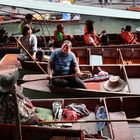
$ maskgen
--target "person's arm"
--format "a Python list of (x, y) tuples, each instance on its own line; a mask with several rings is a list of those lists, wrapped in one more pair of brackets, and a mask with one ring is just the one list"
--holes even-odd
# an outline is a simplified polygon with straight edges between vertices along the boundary
[(37, 37), (36, 36), (32, 34), (31, 39), (31, 43), (33, 54), (32, 56), (35, 60), (36, 58), (37, 46)]
[(52, 68), (51, 63), (48, 63), (47, 67), (48, 77), (46, 78), (51, 79), (52, 77)]
[(75, 74), (80, 77), (84, 74), (82, 73), (81, 72), (78, 64), (76, 67), (75, 65)]
[(52, 67), (54, 62), (55, 52), (52, 52), (48, 62), (47, 68), (48, 78), (49, 79), (53, 78), (52, 77), (53, 72), (53, 68)]
[(82, 74), (79, 67), (75, 54), (73, 52), (73, 57), (72, 55), (73, 59), (73, 61), (75, 68), (74, 66), (75, 74), (80, 77)]
[(32, 58), (33, 57), (35, 60), (36, 58), (36, 52), (33, 52)]

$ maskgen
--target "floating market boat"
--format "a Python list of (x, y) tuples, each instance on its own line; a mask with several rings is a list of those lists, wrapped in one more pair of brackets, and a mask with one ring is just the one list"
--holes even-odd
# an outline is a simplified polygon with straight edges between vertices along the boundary
[[(139, 109), (140, 103), (140, 97), (138, 96), (136, 97), (121, 97), (99, 98), (84, 98), (79, 100), (79, 98), (67, 99), (45, 99), (41, 100), (41, 99), (32, 100), (32, 102), (35, 107), (39, 107), (46, 108), (51, 110), (52, 114), (55, 107), (54, 104), (58, 104), (62, 112), (63, 112), (59, 120), (54, 120), (41, 123), (42, 126), (32, 125), (21, 125), (22, 135), (22, 140), (28, 140), (32, 139), (37, 140), (39, 139), (44, 140), (49, 139), (56, 140), (60, 139), (62, 140), (67, 139), (76, 140), (74, 139), (83, 140), (88, 139), (92, 140), (99, 139), (123, 140), (139, 140), (140, 136), (139, 132), (140, 130), (140, 113)], [(0, 131), (1, 131), (0, 135), (3, 139), (7, 140), (16, 138), (16, 133), (15, 129), (16, 129), (15, 125), (9, 124), (0, 124)], [(71, 118), (71, 120), (68, 120), (66, 110), (70, 111), (75, 113), (75, 117)], [(69, 107), (72, 110), (68, 110)]]
[[(33, 23), (36, 24), (82, 24), (82, 22), (80, 18), (80, 17), (77, 19), (73, 18), (68, 20), (62, 19), (62, 15), (61, 17), (60, 14), (55, 16), (55, 15), (51, 17), (50, 16), (52, 15), (48, 14), (39, 14), (35, 13), (37, 14), (33, 14)], [(25, 15), (15, 14), (17, 15), (15, 15), (12, 17), (10, 18), (14, 19), (18, 19), (23, 20), (25, 17)]]
[[(80, 66), (80, 68), (83, 73), (89, 71), (87, 72), (92, 73), (92, 77), (88, 76), (84, 79), (87, 89), (73, 88), (55, 87), (50, 85), (48, 80), (46, 79), (47, 75), (45, 74), (32, 74), (24, 75), (23, 79), (21, 81), (21, 85), (23, 88), (23, 94), (24, 94), (30, 98), (71, 98), (78, 97), (76, 98), (91, 97), (96, 97), (125, 96), (136, 96), (140, 95), (140, 90), (138, 85), (139, 83), (139, 79), (138, 74), (140, 69), (140, 65), (123, 65), (125, 66), (119, 65), (101, 65), (91, 66), (87, 65), (89, 66)], [(116, 77), (120, 76), (119, 77), (119, 81), (117, 80), (115, 84), (114, 88), (112, 88), (112, 82), (110, 78), (115, 76)], [(120, 80), (123, 84), (123, 88), (119, 90), (114, 89), (120, 82)], [(100, 67), (102, 71), (106, 72), (110, 75), (104, 76), (100, 75), (99, 72), (99, 67)], [(106, 84), (108, 84), (111, 88), (110, 89), (106, 88)]]
[[(136, 47), (132, 47), (128, 45), (127, 46), (123, 45), (122, 45), (117, 48), (115, 47), (95, 47), (97, 48), (89, 47), (76, 47), (72, 48), (72, 50), (75, 54), (78, 61), (79, 65), (104, 65), (109, 64), (107, 65), (115, 64), (119, 65), (126, 64), (134, 65), (135, 64), (140, 64), (140, 59), (139, 55), (140, 51), (140, 48), (135, 46)], [(22, 68), (25, 69), (34, 71), (39, 72), (39, 71), (41, 72), (39, 67), (36, 65), (34, 61), (23, 61), (25, 62), (21, 62)], [(46, 61), (42, 62), (38, 62), (39, 65), (46, 71), (47, 71), (47, 66), (48, 62)], [(49, 57), (50, 56), (46, 57), (49, 58)]]
[(136, 6), (129, 6), (131, 7), (127, 7), (126, 10), (134, 11), (139, 12), (140, 12), (140, 7)]

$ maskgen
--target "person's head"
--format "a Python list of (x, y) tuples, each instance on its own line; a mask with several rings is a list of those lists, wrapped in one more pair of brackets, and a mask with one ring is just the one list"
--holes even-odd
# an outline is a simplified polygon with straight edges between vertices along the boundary
[(31, 14), (27, 14), (25, 17), (25, 22), (28, 24), (30, 24), (32, 21), (33, 16)]
[(68, 54), (70, 52), (72, 45), (72, 43), (70, 41), (66, 40), (62, 43), (62, 47), (61, 48), (63, 53)]
[(95, 22), (92, 20), (86, 20), (85, 24), (86, 26), (91, 25), (93, 25)]
[(32, 30), (30, 26), (26, 25), (23, 27), (22, 34), (24, 36), (30, 36), (32, 34)]
[(57, 26), (57, 30), (63, 30), (64, 28), (65, 27), (61, 24), (58, 24)]
[(106, 34), (106, 30), (104, 30), (103, 29), (102, 34)]
[(0, 91), (1, 93), (5, 93), (10, 91), (14, 88), (15, 84), (17, 81), (19, 77), (19, 73), (17, 68), (15, 67), (7, 69), (1, 71), (0, 74)]
[(129, 31), (131, 31), (131, 27), (132, 26), (128, 25), (125, 27), (125, 31), (131, 32)]
[(89, 33), (93, 33), (94, 29), (93, 25), (89, 24), (87, 27), (87, 32)]
[(126, 30), (123, 28), (121, 28), (121, 32), (124, 32)]

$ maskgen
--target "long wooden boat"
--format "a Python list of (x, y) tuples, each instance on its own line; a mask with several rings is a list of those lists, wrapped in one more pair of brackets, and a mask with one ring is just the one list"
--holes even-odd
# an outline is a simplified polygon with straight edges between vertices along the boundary
[[(135, 46), (136, 47), (132, 47), (128, 45), (129, 46), (121, 46), (117, 48), (115, 47), (99, 47), (95, 48), (91, 47), (76, 47), (72, 48), (72, 50), (75, 54), (79, 63), (79, 65), (102, 65), (109, 64), (107, 65), (115, 64), (120, 65), (125, 64), (129, 64), (133, 65), (136, 64), (140, 64), (140, 55), (139, 57), (140, 52), (140, 48)], [(41, 72), (37, 65), (32, 61), (23, 61), (25, 62), (21, 62), (22, 68), (25, 69), (34, 71), (39, 72), (39, 71)], [(47, 60), (45, 63), (45, 61), (43, 62), (38, 62), (39, 65), (46, 71), (47, 71)]]
[[(64, 119), (62, 114), (61, 120), (55, 121), (56, 120), (50, 121), (52, 122), (48, 121), (45, 123), (48, 124), (52, 123), (54, 127), (45, 125), (41, 126), (27, 125), (23, 125), (21, 126), (22, 130), (22, 134), (23, 140), (29, 140), (33, 139), (36, 140), (41, 139), (39, 140), (44, 140), (48, 139), (55, 140), (61, 139), (62, 140), (66, 139), (77, 140), (93, 140), (98, 139), (103, 140), (101, 139), (120, 140), (138, 140), (140, 139), (140, 135), (139, 133), (140, 129), (139, 118), (137, 122), (137, 119), (140, 115), (140, 109), (139, 111), (140, 102), (140, 96), (136, 97), (129, 97), (95, 98), (84, 98), (79, 100), (78, 98), (68, 99), (46, 99), (38, 100), (40, 99), (32, 100), (33, 105), (36, 107), (41, 107), (51, 109), (53, 114), (53, 104), (56, 102), (60, 103), (63, 110), (68, 106), (72, 104), (79, 105), (79, 110), (81, 105), (85, 107), (81, 109), (83, 110), (82, 111), (86, 112), (86, 115), (78, 118), (78, 122), (77, 120), (73, 120), (69, 121), (65, 120)], [(0, 124), (0, 137), (6, 140), (16, 139), (16, 136), (15, 125), (5, 124)], [(71, 126), (65, 128), (63, 124), (67, 123), (71, 123)], [(100, 125), (99, 123), (100, 119), (102, 119), (102, 123)], [(59, 123), (60, 125), (59, 121), (61, 124), (58, 129), (57, 127)], [(101, 108), (102, 110), (104, 112), (101, 112)], [(74, 111), (78, 111), (78, 109)], [(104, 114), (99, 114), (102, 113)]]
[[(139, 86), (135, 87), (139, 82), (140, 59), (139, 55), (140, 53), (140, 48), (131, 49), (133, 48), (124, 48), (120, 49), (112, 48), (94, 48), (88, 49), (84, 48), (82, 49), (77, 49), (74, 51), (78, 51), (79, 62), (81, 71), (86, 72), (84, 71), (89, 71), (92, 75), (93, 77), (99, 73), (98, 67), (99, 67), (110, 75), (120, 76), (127, 84), (127, 85), (124, 89), (124, 91), (118, 92), (113, 92), (107, 91), (104, 89), (104, 85), (106, 81), (94, 81), (90, 80), (90, 82), (86, 82), (87, 87), (86, 91), (85, 89), (77, 89), (65, 88), (53, 87), (49, 85), (47, 80), (36, 81), (23, 84), (23, 93), (24, 93), (32, 98), (42, 98), (61, 97), (65, 98), (70, 97), (93, 97), (116, 96), (124, 96), (128, 95), (130, 96), (135, 95), (139, 95), (140, 91)], [(45, 77), (46, 77), (46, 75), (42, 75), (38, 74), (40, 75), (26, 75), (24, 76), (24, 80), (38, 79)], [(45, 71), (47, 68), (47, 64), (45, 64)], [(37, 87), (39, 86), (40, 88)]]
[[(119, 33), (108, 33), (107, 35), (109, 39), (109, 46), (117, 45), (121, 45), (123, 44), (124, 46), (124, 43)], [(67, 38), (70, 40), (71, 40), (73, 48), (74, 47), (76, 47), (87, 46), (84, 41), (84, 36), (82, 35), (73, 35), (74, 37), (74, 39)], [(54, 39), (54, 36), (44, 36), (46, 37), (42, 36), (38, 36), (37, 39), (38, 37), (38, 44), (39, 46), (37, 47), (46, 47), (44, 41), (44, 37), (45, 39), (45, 41), (47, 45), (50, 41), (50, 39)], [(136, 37), (138, 44), (140, 41), (140, 33), (138, 32), (134, 32), (134, 34)], [(15, 43), (16, 41), (14, 35), (13, 37), (11, 36), (8, 41), (12, 43)], [(135, 47), (135, 44), (134, 45)]]
[[(95, 97), (101, 96), (99, 97), (110, 96), (124, 96), (128, 95), (130, 96), (135, 95), (139, 95), (140, 91), (140, 89), (135, 87), (136, 84), (139, 84), (139, 78), (140, 60), (139, 56), (140, 50), (139, 48), (131, 49), (133, 48), (125, 48), (121, 49), (111, 48), (93, 48), (89, 49), (85, 48), (79, 49), (74, 50), (79, 52), (77, 58), (78, 56), (81, 71), (86, 72), (86, 71), (90, 72), (93, 77), (99, 73), (98, 67), (100, 67), (102, 71), (106, 72), (110, 75), (118, 76), (125, 81), (126, 85), (126, 86), (124, 90), (125, 91), (115, 92), (106, 91), (104, 87), (105, 80), (103, 81), (92, 81), (91, 77), (90, 82), (86, 82), (87, 87), (86, 91), (85, 89), (77, 89), (53, 87), (49, 85), (47, 80), (43, 80), (31, 82), (24, 83), (22, 86), (23, 88), (23, 93), (25, 93), (27, 97), (34, 98), (45, 98), (62, 97), (66, 97), (64, 98), (71, 97)], [(46, 75), (40, 75), (43, 73), (33, 62), (31, 66), (30, 63), (29, 63), (27, 68), (31, 70), (30, 72), (30, 76), (28, 72), (27, 74), (29, 75), (25, 75), (23, 80), (38, 79), (46, 77)], [(7, 54), (1, 61), (1, 65), (9, 65), (14, 64), (18, 66), (20, 62), (17, 62), (17, 54)], [(42, 68), (47, 71), (47, 64), (48, 63), (44, 64)], [(34, 74), (36, 75), (33, 75), (33, 71), (34, 70)]]
[[(111, 64), (113, 65), (107, 65), (85, 66), (80, 66), (81, 71), (89, 71), (94, 75), (96, 74), (97, 75), (99, 71), (98, 68), (99, 67), (104, 71), (109, 73), (110, 77), (111, 75), (115, 76), (119, 76), (125, 81), (126, 85), (121, 91), (117, 92), (112, 90), (113, 91), (109, 91), (105, 89), (105, 84), (108, 80), (109, 79), (98, 80), (94, 80), (94, 76), (91, 79), (85, 80), (85, 82), (87, 89), (71, 88), (64, 88), (56, 87), (49, 85), (49, 81), (44, 79), (47, 77), (43, 74), (32, 74), (24, 75), (23, 80), (24, 81), (28, 81), (21, 85), (23, 88), (23, 94), (24, 94), (30, 98), (59, 98), (57, 97), (66, 98), (72, 98), (76, 97), (80, 98), (87, 97), (96, 97), (125, 96), (136, 96), (140, 95), (139, 82), (139, 76), (137, 76), (139, 72), (140, 68), (140, 65), (123, 65), (125, 66), (119, 65), (115, 65)], [(32, 81), (30, 80), (34, 80), (35, 79), (43, 79), (41, 80)]]
[(126, 10), (135, 11), (140, 12), (140, 7), (136, 6), (129, 6), (131, 7), (127, 7)]
[[(58, 14), (59, 15), (44, 14), (33, 14), (33, 24), (82, 24), (82, 22), (80, 18), (78, 19), (72, 19), (68, 20), (62, 19), (62, 15)], [(13, 19), (18, 19), (23, 20), (25, 17), (25, 15), (21, 14), (18, 15), (18, 13), (11, 17)]]
[(20, 22), (22, 20), (18, 19), (9, 19), (11, 20), (6, 20), (0, 21), (0, 25), (7, 24)]
[[(10, 36), (7, 40), (4, 41), (0, 41), (4, 43), (0, 43), (0, 56), (3, 56), (8, 53), (19, 53), (19, 46), (16, 42), (16, 40), (14, 36)], [(123, 47), (127, 48), (131, 47), (135, 48), (136, 47), (140, 47), (140, 44), (139, 43), (137, 44), (128, 45), (124, 44), (120, 36), (120, 34), (108, 34), (109, 38), (110, 42), (109, 40), (109, 44), (108, 46), (104, 46), (104, 45), (100, 47), (109, 47), (113, 48), (111, 47), (118, 48), (125, 48)], [(52, 36), (48, 36), (42, 37), (44, 36), (39, 36), (37, 37), (38, 39), (38, 47), (43, 49), (47, 49), (48, 50), (50, 46), (49, 45), (50, 39), (51, 39), (55, 38)], [(87, 48), (92, 47), (94, 46), (87, 46), (84, 41), (83, 35), (74, 35), (74, 39), (71, 40), (73, 48), (74, 47), (89, 47)], [(138, 32), (136, 33), (135, 33), (137, 37), (137, 41), (140, 42), (140, 33)]]
[[(139, 105), (140, 107), (140, 97), (116, 97), (112, 98), (97, 98), (93, 99), (93, 98), (76, 99), (61, 99), (57, 100), (57, 99), (52, 100), (48, 100), (48, 102), (44, 101), (46, 100), (41, 101), (37, 100), (33, 100), (33, 104), (36, 106), (38, 106), (39, 102), (40, 104), (41, 102), (43, 107), (48, 107), (52, 109), (52, 104), (55, 102), (59, 102), (62, 104), (62, 108), (64, 108), (69, 105), (73, 103), (78, 104), (84, 104), (89, 112), (89, 115), (79, 120), (80, 121), (84, 120), (85, 122), (89, 120), (91, 120), (91, 122), (89, 123), (84, 123), (80, 124), (78, 123), (72, 124), (72, 128), (76, 128), (83, 129), (88, 133), (85, 133), (85, 137), (88, 136), (92, 136), (97, 133), (97, 124), (96, 122), (92, 122), (92, 120), (97, 120), (104, 119), (97, 116), (97, 111), (96, 113), (98, 107), (104, 107), (107, 117), (106, 119), (108, 120), (112, 120), (112, 121), (105, 123), (105, 125), (101, 133), (102, 138), (100, 139), (106, 138), (116, 140), (134, 140), (132, 139), (138, 140), (140, 137), (139, 130), (140, 132), (140, 126), (139, 122), (136, 122), (135, 119), (136, 118), (140, 116)], [(129, 118), (132, 118), (131, 121), (117, 121), (118, 120), (124, 120)], [(96, 139), (94, 136), (93, 138), (89, 138), (92, 139)], [(116, 122), (115, 121), (113, 122), (114, 119)]]

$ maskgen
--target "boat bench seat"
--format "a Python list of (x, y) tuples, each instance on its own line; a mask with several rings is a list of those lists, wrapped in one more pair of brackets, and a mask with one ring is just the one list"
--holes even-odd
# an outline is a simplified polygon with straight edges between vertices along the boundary
[[(123, 121), (125, 122), (111, 122), (112, 129), (114, 137), (114, 140), (134, 140), (131, 130), (127, 121)], [(121, 111), (119, 112), (109, 112), (110, 121), (112, 118), (112, 120), (116, 120), (127, 119), (125, 113), (126, 112)]]

